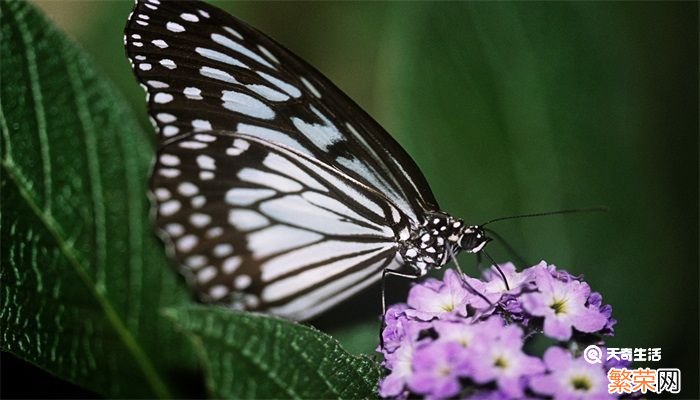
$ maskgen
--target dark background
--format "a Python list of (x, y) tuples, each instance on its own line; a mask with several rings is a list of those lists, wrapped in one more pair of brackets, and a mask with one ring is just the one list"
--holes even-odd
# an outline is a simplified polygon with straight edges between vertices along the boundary
[[(661, 347), (662, 361), (640, 364), (651, 368), (674, 367), (682, 369), (682, 398), (698, 398), (698, 6), (696, 2), (442, 3), (216, 3), (272, 36), (321, 70), (369, 112), (403, 144), (423, 170), (443, 209), (474, 224), (505, 215), (597, 205), (609, 206), (610, 212), (510, 221), (491, 226), (528, 262), (523, 268), (543, 259), (584, 277), (612, 306), (618, 322), (610, 347)], [(144, 134), (151, 134), (146, 117), (144, 95), (132, 77), (122, 46), (122, 29), (132, 1), (35, 1), (62, 29), (79, 42), (132, 105), (134, 112), (143, 119)], [(336, 337), (351, 351), (371, 353), (377, 341), (379, 292), (374, 288), (315, 322)], [(46, 380), (27, 388), (17, 377), (41, 379), (42, 373), (3, 354), (3, 397), (22, 397), (31, 393), (54, 397), (77, 397), (81, 391)], [(500, 243), (492, 243), (488, 251), (500, 262), (515, 258)], [(461, 257), (464, 269), (474, 274), (474, 258)], [(398, 289), (407, 284), (391, 281), (389, 287)], [(402, 299), (394, 290), (391, 299)]]

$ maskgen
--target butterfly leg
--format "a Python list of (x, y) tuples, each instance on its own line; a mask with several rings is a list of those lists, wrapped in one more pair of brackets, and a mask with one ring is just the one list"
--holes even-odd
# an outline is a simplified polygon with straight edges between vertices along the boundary
[(403, 273), (393, 270), (387, 268), (383, 270), (381, 282), (382, 313), (382, 321), (381, 321), (379, 334), (380, 340), (380, 347), (383, 348), (384, 346), (382, 331), (384, 330), (385, 326), (386, 304), (386, 298), (385, 294), (386, 288), (386, 278), (388, 275), (411, 279), (414, 280), (422, 276), (418, 274), (413, 274)]

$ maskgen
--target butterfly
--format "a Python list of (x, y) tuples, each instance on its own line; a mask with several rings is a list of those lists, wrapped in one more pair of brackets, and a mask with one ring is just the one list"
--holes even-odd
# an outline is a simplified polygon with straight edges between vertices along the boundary
[(233, 308), (266, 312), (297, 320), (311, 319), (380, 279), (388, 272), (418, 277), (444, 265), (459, 252), (479, 253), (489, 241), (482, 225), (472, 225), (441, 211), (427, 181), (407, 152), (374, 120), (321, 73), (263, 33), (214, 6), (195, 1), (138, 0), (125, 28), (125, 48), (137, 79), (147, 92), (148, 112), (157, 131), (158, 149), (150, 183), (156, 224), (168, 250), (201, 300), (225, 304)]

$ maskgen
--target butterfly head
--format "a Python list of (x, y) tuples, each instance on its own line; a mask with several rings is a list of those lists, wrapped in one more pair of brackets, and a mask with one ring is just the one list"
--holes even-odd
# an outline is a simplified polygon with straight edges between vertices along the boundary
[(487, 236), (486, 235), (483, 226), (477, 225), (472, 225), (470, 226), (465, 226), (462, 232), (459, 241), (459, 247), (464, 251), (471, 253), (478, 253), (484, 248), (486, 244), (493, 239)]

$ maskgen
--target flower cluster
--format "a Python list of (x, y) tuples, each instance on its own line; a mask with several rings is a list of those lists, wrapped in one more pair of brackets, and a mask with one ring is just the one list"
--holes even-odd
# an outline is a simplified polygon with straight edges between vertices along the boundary
[[(499, 266), (507, 281), (507, 285), (499, 273), (489, 269), (481, 279), (464, 276), (454, 270), (447, 270), (442, 281), (431, 278), (412, 287), (406, 303), (394, 305), (387, 310), (380, 349), (384, 356), (384, 365), (390, 372), (380, 383), (379, 394), (386, 398), (403, 398), (420, 396), (433, 399), (454, 397), (480, 399), (549, 398), (564, 399), (598, 399), (613, 398), (608, 392), (605, 365), (588, 364), (579, 353), (591, 343), (602, 345), (601, 335), (612, 335), (615, 322), (611, 317), (611, 306), (603, 305), (601, 294), (593, 292), (584, 280), (542, 262), (519, 273), (511, 262)], [(554, 343), (539, 357), (527, 353), (525, 347), (542, 336)]]

